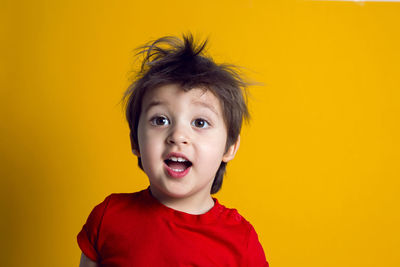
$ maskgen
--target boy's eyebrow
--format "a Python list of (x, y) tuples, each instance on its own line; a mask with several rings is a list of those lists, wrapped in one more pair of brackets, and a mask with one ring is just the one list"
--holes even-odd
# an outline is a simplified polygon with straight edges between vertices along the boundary
[(165, 102), (157, 100), (153, 100), (146, 106), (145, 111), (145, 112), (149, 112), (147, 111), (154, 106), (161, 105), (165, 104), (163, 103)]
[[(213, 105), (209, 104), (207, 102), (199, 101), (195, 101), (197, 100), (193, 101), (192, 100), (192, 104), (199, 105), (204, 107), (210, 110), (218, 116), (219, 114), (218, 112)], [(145, 112), (148, 112), (148, 110), (155, 106), (162, 105), (166, 104), (165, 103), (165, 102), (158, 100), (152, 100), (145, 108)]]
[(209, 109), (218, 116), (219, 114), (217, 110), (216, 110), (214, 106), (206, 102), (200, 101), (194, 101), (191, 103), (202, 106)]

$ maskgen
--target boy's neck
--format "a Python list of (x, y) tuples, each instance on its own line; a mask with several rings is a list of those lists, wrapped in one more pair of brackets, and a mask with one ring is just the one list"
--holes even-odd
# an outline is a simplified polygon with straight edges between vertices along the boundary
[(210, 194), (203, 196), (192, 196), (185, 198), (180, 198), (166, 197), (159, 193), (150, 187), (151, 193), (159, 202), (168, 207), (172, 209), (190, 214), (196, 215), (203, 214), (209, 211), (213, 207), (215, 203)]

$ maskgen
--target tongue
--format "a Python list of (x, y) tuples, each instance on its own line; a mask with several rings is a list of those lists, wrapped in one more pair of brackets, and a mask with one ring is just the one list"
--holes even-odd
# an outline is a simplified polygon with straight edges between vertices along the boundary
[(188, 167), (187, 166), (185, 163), (181, 162), (175, 162), (169, 161), (168, 164), (169, 167), (176, 170), (184, 170)]

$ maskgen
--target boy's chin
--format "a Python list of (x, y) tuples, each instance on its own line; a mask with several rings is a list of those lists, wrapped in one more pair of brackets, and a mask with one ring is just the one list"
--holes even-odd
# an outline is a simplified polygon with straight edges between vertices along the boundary
[(176, 199), (182, 199), (189, 198), (192, 194), (191, 190), (187, 188), (182, 188), (170, 187), (168, 188), (167, 188), (162, 192), (165, 198)]
[(190, 198), (203, 195), (207, 193), (204, 190), (198, 191), (191, 187), (186, 185), (175, 184), (166, 186), (160, 190), (159, 191), (159, 197), (163, 199), (176, 200), (181, 200), (190, 199)]

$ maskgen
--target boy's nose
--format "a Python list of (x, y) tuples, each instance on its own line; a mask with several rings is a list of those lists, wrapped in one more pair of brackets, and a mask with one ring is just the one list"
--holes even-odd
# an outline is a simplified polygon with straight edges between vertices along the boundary
[(169, 135), (167, 139), (167, 143), (169, 144), (182, 145), (187, 144), (189, 143), (189, 139), (187, 134), (181, 129), (173, 129)]

